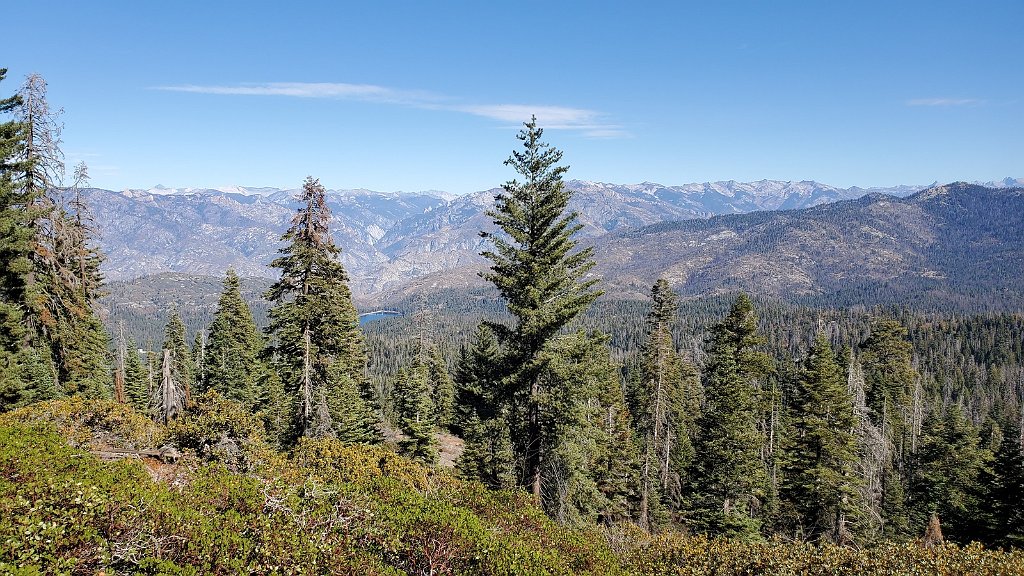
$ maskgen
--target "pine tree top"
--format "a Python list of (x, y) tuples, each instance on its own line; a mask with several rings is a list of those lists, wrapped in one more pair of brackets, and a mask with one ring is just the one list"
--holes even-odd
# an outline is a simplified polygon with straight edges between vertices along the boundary
[(481, 253), (493, 263), (490, 271), (481, 275), (494, 284), (507, 301), (510, 312), (519, 319), (517, 328), (521, 333), (520, 343), (533, 350), (546, 341), (593, 302), (601, 293), (594, 288), (597, 279), (583, 280), (594, 264), (592, 247), (576, 251), (577, 242), (572, 238), (583, 226), (576, 222), (577, 212), (566, 210), (572, 194), (563, 184), (562, 177), (568, 167), (557, 165), (563, 153), (541, 140), (543, 130), (537, 126), (535, 116), (516, 137), (523, 143), (523, 149), (514, 151), (505, 163), (513, 167), (524, 179), (508, 181), (496, 198), (495, 208), (487, 213), (503, 234), (482, 231), (481, 236), (491, 241), (495, 249)]

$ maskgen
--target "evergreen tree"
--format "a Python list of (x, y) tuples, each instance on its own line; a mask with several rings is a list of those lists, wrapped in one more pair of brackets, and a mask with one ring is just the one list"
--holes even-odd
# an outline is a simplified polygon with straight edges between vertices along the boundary
[(429, 464), (437, 463), (437, 445), (435, 437), (436, 425), (436, 411), (431, 398), (430, 371), (422, 352), (417, 354), (412, 366), (399, 372), (394, 391), (396, 409), (401, 429), (406, 436), (400, 443), (402, 454)]
[(150, 394), (147, 372), (143, 365), (139, 355), (138, 347), (133, 340), (128, 340), (125, 348), (124, 377), (124, 388), (126, 401), (137, 410), (145, 412), (149, 408)]
[(500, 398), (499, 384), (501, 354), (492, 330), (487, 324), (478, 324), (471, 346), (461, 348), (460, 357), (455, 374), (456, 396), (455, 419), (452, 427), (463, 436), (464, 450), (455, 464), (460, 477), (477, 480), (494, 489), (509, 488), (517, 482), (515, 471), (516, 457), (512, 443), (507, 414), (498, 405)]
[[(590, 425), (594, 431), (592, 461), (588, 466), (589, 473), (602, 497), (604, 505), (598, 512), (597, 520), (609, 524), (630, 520), (633, 516), (633, 505), (637, 496), (635, 490), (640, 470), (639, 450), (634, 440), (630, 423), (630, 416), (617, 368), (605, 354), (608, 349), (602, 346), (591, 346), (607, 371), (596, 380), (595, 401), (591, 405)], [(668, 458), (677, 451), (673, 443), (667, 443), (663, 445), (669, 454)]]
[(988, 543), (1006, 548), (1024, 548), (1024, 508), (1019, 501), (1024, 493), (1024, 452), (1022, 452), (1020, 429), (1015, 419), (1008, 419), (1004, 427), (1001, 441), (995, 454), (992, 466), (991, 478), (985, 498), (983, 499)]
[[(23, 117), (25, 103), (21, 93), (0, 100), (0, 113), (11, 114), (16, 118), (0, 123), (0, 410), (8, 410), (36, 401), (55, 397), (62, 394), (55, 376), (49, 344), (42, 337), (38, 313), (42, 299), (39, 293), (35, 269), (37, 226), (41, 213), (37, 206), (44, 191), (25, 185), (25, 174), (32, 165), (28, 156), (28, 126)], [(0, 81), (6, 74), (6, 69), (0, 69)]]
[(508, 489), (516, 485), (515, 456), (507, 421), (501, 414), (483, 421), (473, 411), (463, 425), (464, 449), (456, 461), (456, 471), (460, 478), (479, 481), (493, 489)]
[(379, 420), (369, 403), (363, 398), (365, 381), (361, 382), (354, 379), (351, 375), (351, 366), (345, 361), (335, 361), (328, 369), (329, 380), (332, 384), (331, 394), (327, 398), (327, 405), (330, 412), (333, 431), (337, 438), (347, 442), (369, 444), (380, 442)]
[(910, 427), (905, 416), (911, 407), (912, 388), (918, 376), (912, 365), (912, 346), (907, 339), (907, 329), (897, 321), (885, 319), (875, 323), (868, 338), (861, 346), (862, 352), (860, 356), (864, 371), (867, 403), (876, 424), (885, 428), (894, 445), (897, 469), (901, 470), (909, 453)]
[(186, 408), (191, 405), (193, 394), (196, 390), (194, 377), (195, 369), (190, 348), (187, 343), (185, 326), (178, 311), (174, 308), (171, 312), (165, 331), (161, 349), (170, 352), (170, 368), (175, 390), (181, 391), (183, 404)]
[(455, 385), (439, 348), (435, 346), (430, 353), (427, 366), (431, 393), (431, 402), (433, 409), (433, 418), (438, 429), (445, 429), (451, 426), (454, 415)]
[(839, 543), (853, 542), (851, 526), (856, 525), (861, 512), (856, 506), (858, 483), (855, 473), (858, 453), (854, 433), (856, 425), (852, 400), (830, 345), (823, 334), (818, 334), (802, 370), (792, 407), (793, 430), (788, 443), (781, 497), (797, 511), (798, 532), (805, 538), (812, 540), (828, 540)]
[(888, 318), (873, 323), (871, 334), (861, 345), (860, 361), (863, 367), (866, 404), (873, 423), (878, 429), (885, 444), (884, 451), (887, 456), (884, 471), (882, 512), (884, 528), (883, 534), (890, 536), (905, 536), (910, 525), (904, 501), (907, 483), (906, 469), (913, 441), (914, 428), (908, 416), (914, 413), (912, 403), (913, 389), (918, 376), (911, 363), (912, 346), (907, 340), (907, 330), (898, 322)]
[(47, 267), (39, 273), (49, 295), (48, 310), (55, 323), (50, 337), (59, 377), (66, 394), (81, 394), (91, 398), (110, 396), (108, 383), (110, 368), (108, 352), (110, 338), (93, 310), (97, 298), (101, 297), (102, 275), (99, 270), (104, 256), (92, 243), (96, 232), (91, 215), (82, 196), (82, 188), (88, 184), (88, 173), (84, 162), (75, 167), (75, 180), (71, 190), (55, 201), (50, 209), (47, 233), (40, 244), (47, 247), (49, 258), (45, 260)]
[(258, 387), (266, 368), (260, 357), (265, 341), (256, 326), (249, 308), (241, 294), (239, 277), (229, 268), (224, 281), (224, 286), (202, 355), (205, 375), (201, 389), (206, 390), (213, 389), (228, 399), (238, 402), (250, 410), (257, 402), (259, 393)]
[(882, 527), (881, 535), (883, 539), (892, 540), (897, 540), (905, 538), (911, 535), (910, 519), (908, 513), (903, 477), (886, 461), (881, 472), (881, 498), (880, 507)]
[[(370, 392), (365, 370), (367, 360), (362, 335), (348, 285), (348, 276), (338, 258), (340, 251), (329, 234), (330, 211), (325, 200), (325, 190), (318, 180), (308, 177), (298, 198), (300, 206), (282, 240), (287, 244), (270, 266), (281, 270), (281, 277), (265, 294), (273, 303), (268, 331), (275, 339), (268, 352), (274, 359), (286, 391), (297, 398), (293, 437), (333, 435), (344, 441), (363, 441), (371, 437), (376, 441), (380, 433), (363, 416), (372, 413), (368, 403)], [(350, 414), (358, 414), (357, 422), (366, 422), (367, 426), (356, 431), (342, 429), (337, 425)], [(359, 394), (349, 394), (344, 390), (354, 386)]]
[(70, 200), (59, 184), (65, 170), (60, 145), (61, 125), (46, 101), (46, 82), (38, 75), (30, 75), (17, 97), (0, 101), (0, 112), (14, 113), (16, 120), (0, 126), (0, 230), (3, 238), (0, 245), (0, 321), (11, 328), (0, 359), (9, 368), (0, 383), (0, 402), (13, 405), (75, 393), (97, 398), (109, 394), (110, 367), (107, 352), (109, 338), (92, 310), (102, 279), (98, 270), (102, 255), (91, 244), (94, 232), (79, 189), (89, 180), (84, 164), (77, 167)]
[(964, 416), (959, 407), (955, 405), (948, 408), (943, 415), (934, 410), (926, 420), (919, 450), (915, 455), (911, 480), (911, 496), (914, 525), (924, 526), (929, 516), (935, 513), (941, 522), (944, 536), (962, 544), (981, 537), (978, 514), (981, 492), (978, 480), (989, 456), (979, 445), (977, 430)]
[(206, 360), (207, 342), (207, 332), (201, 328), (195, 332), (191, 349), (193, 364), (195, 371), (194, 376), (197, 389), (197, 394), (204, 394), (207, 390)]
[(459, 361), (456, 367), (454, 382), (456, 390), (454, 428), (456, 432), (463, 432), (468, 422), (474, 418), (484, 421), (495, 418), (499, 393), (500, 365), (500, 351), (492, 329), (486, 324), (478, 324), (471, 346), (461, 348)]
[(493, 244), (494, 250), (482, 252), (492, 263), (490, 271), (482, 276), (496, 286), (516, 320), (514, 327), (494, 326), (506, 351), (508, 372), (502, 402), (510, 406), (509, 415), (515, 420), (510, 427), (517, 450), (525, 462), (523, 485), (540, 499), (545, 459), (556, 447), (544, 442), (540, 414), (541, 397), (547, 393), (540, 378), (543, 367), (542, 358), (545, 348), (562, 328), (595, 300), (600, 293), (592, 289), (597, 279), (583, 280), (593, 265), (591, 248), (575, 251), (576, 243), (571, 237), (583, 226), (575, 223), (577, 214), (566, 210), (572, 193), (563, 186), (562, 177), (568, 167), (557, 165), (563, 153), (541, 141), (543, 132), (532, 118), (518, 136), (524, 147), (506, 160), (525, 180), (510, 180), (496, 197), (495, 208), (487, 213), (503, 234), (481, 232)]
[[(276, 371), (268, 369), (260, 373), (260, 380), (257, 386), (257, 399), (253, 409), (260, 417), (267, 432), (268, 440), (283, 448), (288, 442), (295, 410), (295, 399), (288, 395), (281, 379)], [(348, 388), (356, 389), (355, 385)]]
[(643, 447), (640, 477), (641, 481), (638, 520), (641, 527), (649, 528), (656, 524), (662, 503), (671, 508), (680, 506), (682, 486), (681, 481), (693, 455), (689, 426), (695, 417), (693, 383), (694, 370), (685, 364), (676, 352), (671, 329), (677, 310), (675, 296), (664, 279), (659, 279), (651, 290), (652, 308), (648, 318), (648, 334), (639, 369), (639, 379), (632, 393), (636, 398), (633, 403), (637, 431), (641, 438)]
[[(40, 389), (47, 377), (44, 371), (40, 380), (32, 378), (31, 373), (39, 363), (36, 359), (40, 351), (29, 347), (33, 339), (31, 330), (25, 326), (27, 319), (26, 280), (31, 268), (31, 243), (33, 232), (26, 208), (28, 199), (23, 187), (19, 186), (17, 180), (23, 168), (25, 125), (17, 120), (8, 120), (0, 124), (0, 412), (23, 406), (40, 398)], [(19, 94), (0, 100), (0, 114), (13, 114), (23, 105)], [(0, 69), (0, 82), (6, 75), (7, 69)]]
[(691, 506), (691, 525), (696, 531), (733, 537), (750, 538), (757, 536), (760, 524), (757, 508), (764, 493), (764, 468), (759, 457), (763, 439), (757, 428), (757, 409), (756, 388), (751, 379), (767, 371), (766, 358), (756, 348), (761, 342), (752, 305), (748, 297), (741, 294), (723, 322), (713, 327), (704, 382), (705, 405), (699, 421), (695, 445), (695, 456), (688, 475)]
[(27, 326), (37, 331), (37, 342), (49, 347), (57, 380), (63, 394), (82, 394), (89, 397), (109, 396), (110, 367), (107, 353), (109, 338), (92, 309), (103, 279), (99, 271), (102, 255), (91, 243), (96, 231), (90, 226), (91, 218), (81, 196), (81, 187), (88, 183), (87, 169), (81, 164), (75, 169), (75, 183), (70, 193), (59, 185), (64, 173), (63, 155), (60, 149), (62, 126), (58, 119), (60, 111), (52, 112), (46, 100), (47, 84), (40, 75), (30, 75), (21, 91), (22, 106), (17, 110), (25, 129), (23, 175), (20, 184), (23, 188), (24, 206), (32, 232), (30, 261), (32, 266), (26, 277), (28, 311)]
[(544, 351), (540, 376), (543, 393), (538, 399), (540, 442), (552, 447), (545, 462), (541, 503), (547, 514), (564, 523), (603, 521), (616, 522), (628, 517), (635, 492), (638, 454), (629, 427), (629, 417), (619, 380), (619, 369), (611, 360), (606, 336), (600, 333), (588, 334), (577, 332), (556, 337)]

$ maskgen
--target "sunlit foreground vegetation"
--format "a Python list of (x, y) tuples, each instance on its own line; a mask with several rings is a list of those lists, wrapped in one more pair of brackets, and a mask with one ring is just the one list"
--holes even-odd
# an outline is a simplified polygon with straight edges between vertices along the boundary
[(331, 439), (303, 440), (288, 454), (272, 450), (262, 437), (261, 424), (238, 406), (211, 392), (180, 419), (165, 427), (119, 403), (74, 398), (41, 403), (0, 416), (0, 573), (25, 574), (603, 574), (1024, 574), (1024, 551), (1003, 552), (945, 544), (930, 547), (914, 542), (858, 549), (776, 541), (711, 540), (672, 532), (650, 535), (634, 526), (559, 525), (548, 518), (523, 490), (493, 491), (403, 458), (384, 447), (345, 445)]

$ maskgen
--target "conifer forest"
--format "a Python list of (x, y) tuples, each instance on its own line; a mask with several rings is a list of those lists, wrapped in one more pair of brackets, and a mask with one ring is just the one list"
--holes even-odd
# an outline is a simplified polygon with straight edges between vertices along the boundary
[[(784, 297), (725, 285), (699, 293), (680, 291), (677, 274), (655, 277), (641, 299), (610, 290), (600, 272), (601, 243), (584, 242), (566, 176), (572, 151), (555, 148), (535, 116), (522, 124), (504, 163), (511, 179), (497, 189), (479, 234), (485, 266), (472, 287), (421, 288), (370, 303), (355, 298), (323, 182), (307, 176), (290, 202), (295, 210), (262, 284), (228, 267), (211, 312), (183, 305), (188, 288), (166, 288), (159, 311), (145, 315), (111, 305), (96, 217), (86, 199), (88, 166), (64, 166), (60, 114), (49, 101), (44, 77), (31, 74), (19, 88), (0, 70), (0, 365), (0, 573), (23, 574), (1024, 574), (1024, 309), (1004, 285), (957, 296), (983, 305), (969, 306), (917, 284), (859, 291), (853, 277), (842, 296)], [(384, 318), (360, 321), (360, 311), (389, 310)]]

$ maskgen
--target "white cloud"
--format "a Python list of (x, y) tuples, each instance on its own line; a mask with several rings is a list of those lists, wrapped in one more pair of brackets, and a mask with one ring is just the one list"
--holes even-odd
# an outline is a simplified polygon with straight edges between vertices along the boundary
[(408, 91), (367, 84), (279, 82), (231, 85), (177, 85), (156, 87), (156, 90), (202, 94), (257, 96), (282, 96), (304, 98), (328, 98), (396, 104), (426, 109), (454, 111), (505, 122), (517, 123), (528, 121), (532, 115), (536, 116), (539, 124), (545, 129), (577, 131), (588, 138), (618, 138), (630, 136), (619, 125), (600, 123), (601, 113), (587, 109), (545, 105), (495, 104), (462, 105), (449, 103), (451, 99), (443, 96), (422, 91)]
[(530, 120), (531, 115), (536, 115), (539, 123), (548, 126), (583, 126), (593, 124), (598, 114), (592, 110), (551, 106), (533, 106), (517, 104), (499, 104), (497, 105), (474, 105), (453, 107), (453, 109), (475, 115), (508, 122), (517, 122)]
[(327, 98), (410, 104), (423, 103), (439, 100), (437, 96), (424, 92), (402, 91), (380, 86), (365, 84), (336, 83), (272, 82), (268, 83), (229, 85), (181, 85), (156, 87), (157, 90), (205, 94), (259, 96), (284, 96), (304, 98)]
[(942, 107), (979, 105), (985, 102), (982, 100), (971, 98), (924, 98), (920, 99), (912, 99), (905, 102), (909, 106), (937, 106)]

